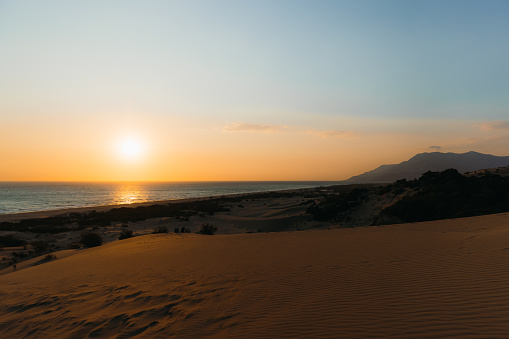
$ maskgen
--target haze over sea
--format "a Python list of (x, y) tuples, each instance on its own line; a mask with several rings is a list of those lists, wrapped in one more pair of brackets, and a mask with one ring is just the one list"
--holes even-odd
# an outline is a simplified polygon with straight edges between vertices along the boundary
[(190, 198), (231, 194), (281, 190), (334, 185), (343, 183), (334, 181), (284, 181), (234, 182), (116, 182), (108, 183), (98, 182), (94, 183), (86, 182), (0, 182), (0, 214), (15, 213), (92, 206), (120, 204), (127, 204), (150, 201)]

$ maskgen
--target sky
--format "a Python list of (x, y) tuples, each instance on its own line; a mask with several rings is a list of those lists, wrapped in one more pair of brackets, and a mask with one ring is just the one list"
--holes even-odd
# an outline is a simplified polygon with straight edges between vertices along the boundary
[(507, 1), (434, 0), (420, 1), (392, 0), (290, 0), (74, 1), (0, 0), (0, 181), (201, 181), (224, 180), (343, 180), (382, 165), (403, 162), (418, 153), (439, 151), (461, 153), (471, 151), (509, 156), (509, 26)]

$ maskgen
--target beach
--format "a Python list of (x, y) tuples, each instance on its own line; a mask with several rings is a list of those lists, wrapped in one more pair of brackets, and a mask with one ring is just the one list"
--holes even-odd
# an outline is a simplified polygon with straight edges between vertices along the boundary
[(508, 69), (509, 1), (352, 1), (55, 1), (0, 1), (0, 90), (0, 339), (167, 338), (392, 338), (509, 338), (509, 92)]
[(403, 338), (456, 337), (504, 337), (508, 330), (509, 273), (506, 268), (509, 257), (509, 213), (495, 215), (390, 226), (229, 235), (167, 234), (147, 235), (110, 243), (97, 248), (74, 250), (50, 262), (0, 275), (1, 317), (0, 329), (6, 338), (33, 337), (83, 338), (88, 337), (243, 337), (399, 337)]
[(318, 181), (217, 181), (209, 182), (205, 181), (189, 182), (121, 182), (36, 182), (10, 182), (0, 181), (0, 218), (5, 214), (10, 214), (32, 212), (39, 212), (43, 210), (59, 210), (86, 207), (122, 205), (130, 205), (147, 202), (170, 201), (185, 199), (247, 193), (274, 191), (346, 184), (342, 182)]
[[(193, 233), (198, 232), (203, 224), (210, 224), (218, 227), (217, 234), (229, 234), (289, 231), (341, 227), (340, 223), (314, 220), (307, 210), (311, 205), (322, 200), (327, 196), (348, 192), (358, 187), (370, 187), (374, 189), (378, 185), (341, 185), (336, 186), (253, 193), (234, 194), (219, 196), (145, 202), (129, 204), (96, 206), (0, 215), (0, 235), (11, 235), (29, 244), (35, 241), (44, 241), (57, 250), (67, 249), (79, 240), (83, 232), (93, 232), (101, 235), (104, 244), (117, 240), (122, 231), (128, 229), (138, 236), (148, 234), (163, 229), (168, 232), (185, 229)], [(0, 258), (5, 258), (0, 264), (0, 269), (12, 262), (12, 251), (26, 253), (31, 249), (10, 248), (6, 246), (0, 253)], [(363, 220), (364, 224), (369, 224), (369, 220)], [(23, 223), (30, 225), (24, 228)]]

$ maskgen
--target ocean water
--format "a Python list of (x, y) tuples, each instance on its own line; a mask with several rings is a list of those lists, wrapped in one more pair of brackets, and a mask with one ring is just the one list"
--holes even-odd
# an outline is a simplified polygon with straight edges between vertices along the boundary
[(201, 182), (123, 183), (118, 182), (112, 183), (54, 182), (0, 182), (0, 214), (15, 213), (102, 205), (125, 204), (150, 201), (176, 199), (243, 193), (268, 191), (336, 185), (342, 182), (326, 181), (285, 181), (269, 182)]

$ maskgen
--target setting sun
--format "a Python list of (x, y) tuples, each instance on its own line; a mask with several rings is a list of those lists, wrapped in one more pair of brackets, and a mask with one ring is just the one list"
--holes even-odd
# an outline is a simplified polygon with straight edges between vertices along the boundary
[(139, 141), (132, 139), (127, 139), (129, 140), (125, 140), (120, 143), (120, 151), (123, 157), (129, 159), (133, 159), (138, 158), (141, 154), (142, 147)]
[(509, 114), (509, 19), (509, 1), (441, 0), (367, 0), (313, 1), (277, 0), (14, 1), (0, 1), (0, 338), (132, 337), (161, 338), (186, 336), (232, 338), (289, 337), (345, 338), (364, 337), (509, 337)]

